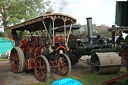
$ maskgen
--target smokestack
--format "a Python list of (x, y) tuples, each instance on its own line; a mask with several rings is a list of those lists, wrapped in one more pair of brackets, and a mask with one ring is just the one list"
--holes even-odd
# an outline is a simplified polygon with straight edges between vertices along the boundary
[(87, 19), (87, 25), (88, 31), (88, 35), (90, 43), (90, 44), (94, 43), (92, 41), (93, 38), (97, 38), (97, 36), (93, 36), (92, 33), (92, 17), (85, 18)]
[(91, 38), (92, 38), (92, 17), (87, 17), (89, 18), (85, 18), (87, 19), (87, 23), (88, 33), (88, 37)]

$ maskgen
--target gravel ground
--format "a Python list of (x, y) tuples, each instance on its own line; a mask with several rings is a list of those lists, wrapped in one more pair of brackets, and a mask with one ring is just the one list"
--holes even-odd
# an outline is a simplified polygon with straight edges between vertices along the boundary
[[(17, 85), (23, 85), (30, 84), (36, 82), (41, 82), (37, 80), (36, 79), (34, 73), (34, 71), (32, 70), (28, 71), (24, 71), (23, 73), (18, 74), (14, 74), (11, 70), (10, 64), (9, 61), (0, 61), (0, 85), (15, 85), (17, 82)], [(76, 65), (72, 66), (72, 69), (70, 74), (69, 75), (69, 76), (78, 75), (78, 71), (81, 75), (86, 74), (87, 71), (90, 71), (90, 67), (87, 65), (81, 62), (77, 63)], [(60, 79), (63, 78), (63, 77), (56, 74), (54, 70), (51, 70), (51, 72), (50, 76), (49, 81), (50, 79), (54, 80)]]

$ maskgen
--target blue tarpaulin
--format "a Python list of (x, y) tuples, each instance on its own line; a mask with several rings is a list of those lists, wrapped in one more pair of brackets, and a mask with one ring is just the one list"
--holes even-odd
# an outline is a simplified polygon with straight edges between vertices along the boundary
[(52, 85), (81, 85), (83, 84), (79, 82), (79, 81), (68, 78), (64, 78), (66, 79), (60, 79), (53, 82)]

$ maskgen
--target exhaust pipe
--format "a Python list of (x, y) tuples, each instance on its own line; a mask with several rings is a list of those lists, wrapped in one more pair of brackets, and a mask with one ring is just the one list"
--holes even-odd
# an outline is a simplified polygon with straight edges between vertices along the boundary
[(92, 33), (92, 17), (85, 18), (87, 19), (87, 22), (88, 34), (90, 44), (94, 44), (93, 43), (92, 39), (97, 38), (97, 36), (93, 36)]

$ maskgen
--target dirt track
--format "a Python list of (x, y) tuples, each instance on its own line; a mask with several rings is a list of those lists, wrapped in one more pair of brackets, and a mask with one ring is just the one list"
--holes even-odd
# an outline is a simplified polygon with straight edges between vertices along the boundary
[[(14, 74), (11, 70), (10, 66), (9, 61), (0, 61), (0, 85), (13, 85), (17, 83), (17, 85), (21, 85), (30, 84), (36, 82), (41, 82), (37, 80), (36, 79), (34, 75), (34, 71), (32, 70), (28, 71), (24, 71), (23, 73), (18, 74)], [(76, 65), (72, 66), (72, 70), (70, 74), (69, 75), (69, 76), (76, 75), (81, 76), (77, 74), (86, 74), (87, 71), (90, 71), (89, 65), (88, 67), (87, 65), (80, 62), (78, 63)], [(50, 76), (49, 81), (50, 79), (52, 80), (56, 80), (62, 78), (63, 78), (63, 77), (56, 74), (54, 70), (52, 70)]]

